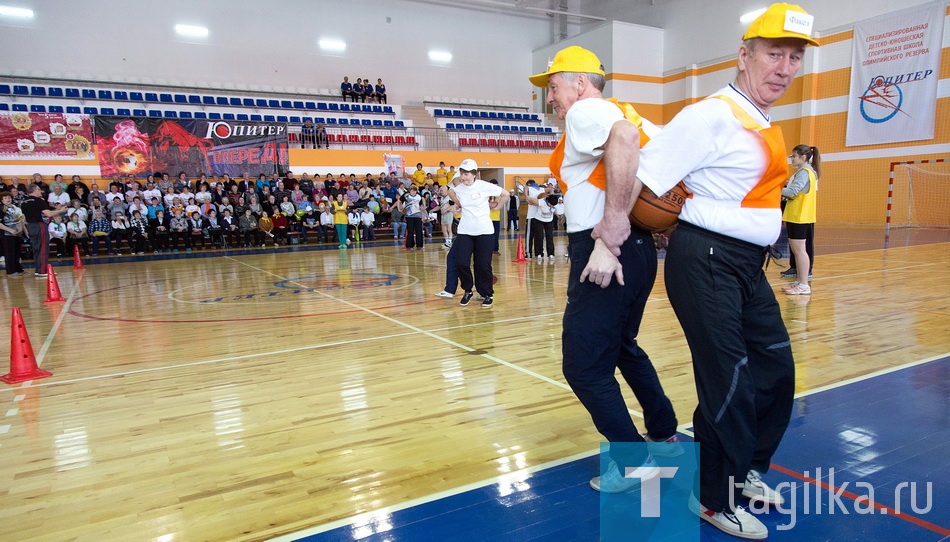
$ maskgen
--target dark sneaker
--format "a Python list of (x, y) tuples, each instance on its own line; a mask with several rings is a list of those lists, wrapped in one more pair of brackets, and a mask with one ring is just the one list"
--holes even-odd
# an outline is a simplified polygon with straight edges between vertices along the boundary
[(783, 278), (793, 278), (797, 277), (797, 270), (794, 268), (790, 268), (786, 270), (781, 272), (780, 276)]
[(460, 300), (460, 305), (463, 306), (467, 306), (470, 302), (474, 294), (473, 293), (473, 292), (468, 291), (470, 292), (465, 292), (462, 296)]
[(481, 306), (483, 307), (481, 308), (491, 308), (493, 304), (493, 300), (492, 296), (488, 296), (488, 297), (483, 298)]

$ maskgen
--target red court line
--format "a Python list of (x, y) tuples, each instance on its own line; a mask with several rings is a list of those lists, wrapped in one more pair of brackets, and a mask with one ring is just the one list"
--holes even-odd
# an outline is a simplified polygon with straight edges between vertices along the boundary
[[(870, 504), (884, 515), (889, 515), (903, 520), (944, 536), (950, 536), (950, 529), (931, 523), (912, 515), (901, 512), (882, 504), (870, 500)], [(843, 496), (854, 501), (860, 498), (867, 500), (867, 496), (860, 496), (848, 491), (839, 491), (839, 489), (827, 483), (817, 479), (805, 476), (797, 472), (773, 463), (769, 466), (777, 471), (807, 483), (812, 484), (829, 491)]]

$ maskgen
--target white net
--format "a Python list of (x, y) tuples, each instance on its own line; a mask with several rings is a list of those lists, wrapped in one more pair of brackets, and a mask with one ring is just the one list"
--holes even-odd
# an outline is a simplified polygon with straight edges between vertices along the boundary
[(950, 228), (950, 162), (936, 163), (900, 164), (895, 167), (890, 227)]

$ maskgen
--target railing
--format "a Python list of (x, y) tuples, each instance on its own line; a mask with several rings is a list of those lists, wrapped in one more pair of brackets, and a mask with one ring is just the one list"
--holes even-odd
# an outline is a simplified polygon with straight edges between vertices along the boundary
[[(491, 151), (526, 153), (548, 153), (556, 143), (557, 134), (546, 134), (514, 132), (499, 137), (498, 133), (480, 132), (447, 132), (443, 129), (414, 127), (399, 129), (375, 128), (338, 128), (327, 128), (329, 148), (351, 150), (446, 150), (455, 151), (474, 148)], [(315, 148), (315, 142), (305, 141), (302, 135), (300, 125), (288, 125), (289, 146), (296, 148)]]

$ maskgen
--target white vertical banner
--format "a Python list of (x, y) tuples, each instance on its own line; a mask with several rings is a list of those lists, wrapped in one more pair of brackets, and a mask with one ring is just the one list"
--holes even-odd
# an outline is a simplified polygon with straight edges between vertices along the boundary
[(856, 23), (854, 29), (852, 63), (846, 141), (846, 146), (854, 146), (934, 139), (937, 86), (939, 77), (946, 1), (936, 2)]

